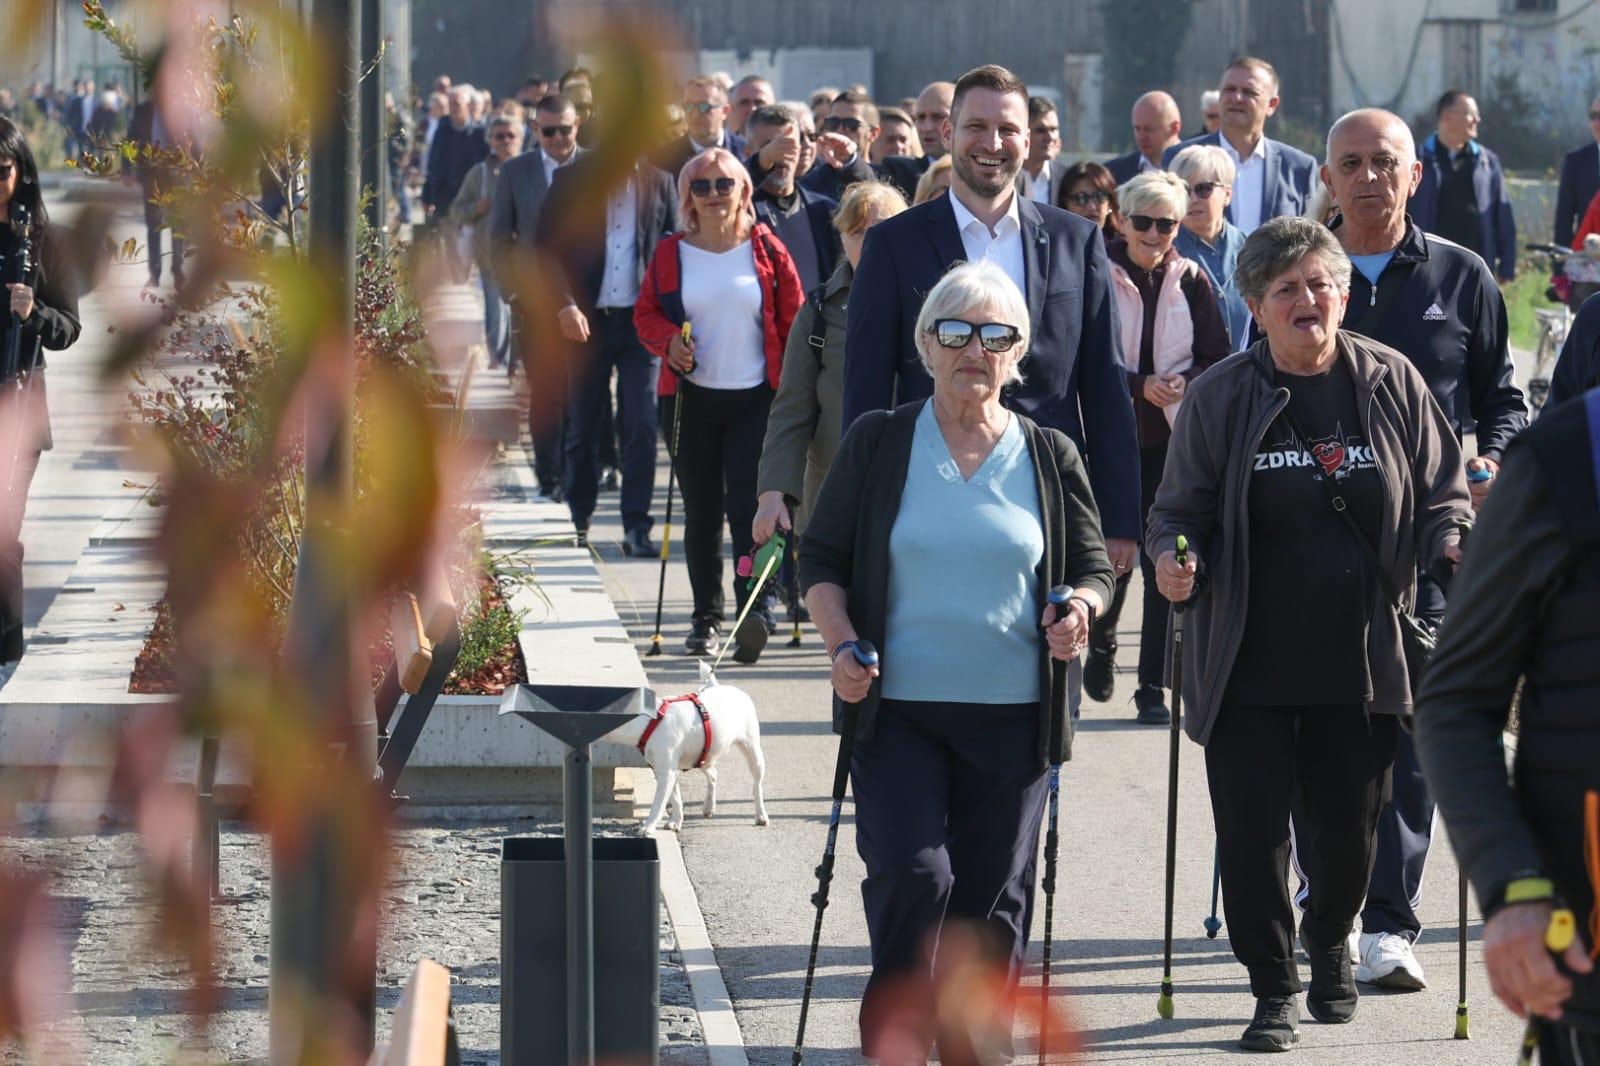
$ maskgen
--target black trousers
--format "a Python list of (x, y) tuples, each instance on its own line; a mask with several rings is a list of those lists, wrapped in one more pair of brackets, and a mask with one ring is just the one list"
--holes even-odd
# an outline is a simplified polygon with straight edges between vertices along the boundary
[[(1165, 682), (1164, 663), (1169, 612), (1169, 604), (1156, 587), (1154, 560), (1140, 546), (1138, 557), (1141, 570), (1143, 604), (1137, 677), (1139, 686), (1163, 687)], [(1116, 646), (1116, 629), (1128, 592), (1132, 576), (1131, 572), (1122, 575), (1116, 582), (1113, 601), (1098, 619), (1089, 638), (1096, 648), (1115, 650)], [(1141, 490), (1141, 515), (1147, 515), (1153, 504), (1165, 464), (1167, 445), (1163, 444), (1140, 450)]]
[[(975, 1062), (970, 1046), (974, 1033), (935, 1015), (937, 975), (955, 965), (975, 962), (1000, 969), (1013, 984), (1022, 969), (1035, 883), (1035, 861), (1048, 778), (1037, 760), (1038, 704), (998, 705), (884, 700), (873, 739), (855, 749), (852, 768), (857, 847), (868, 871), (862, 887), (873, 964), (859, 1016), (863, 1055), (871, 1058), (908, 1039), (926, 1049), (937, 1039), (944, 1063)], [(1009, 1040), (1010, 1014), (992, 1021)]]
[(1541, 1066), (1600, 1066), (1600, 1034), (1565, 1025), (1541, 1021), (1541, 1035), (1538, 1060)]
[[(525, 367), (530, 388), (529, 421), (536, 479), (541, 493), (548, 495), (550, 491), (565, 484), (564, 443), (568, 385), (566, 368), (561, 363), (561, 356), (546, 343), (541, 351), (540, 332), (522, 320), (513, 337), (513, 357), (519, 359)], [(513, 304), (512, 322), (520, 322), (519, 309)]]
[(1252, 992), (1257, 997), (1290, 995), (1302, 989), (1294, 954), (1295, 920), (1286, 881), (1290, 853), (1290, 805), (1298, 798), (1303, 816), (1295, 821), (1297, 852), (1317, 888), (1303, 919), (1307, 943), (1330, 946), (1347, 937), (1363, 901), (1373, 863), (1377, 816), (1386, 799), (1398, 721), (1390, 715), (1367, 715), (1359, 705), (1264, 706), (1229, 704), (1222, 707), (1205, 751), (1229, 936), (1235, 955), (1249, 972)]
[[(1380, 813), (1376, 829), (1377, 851), (1361, 917), (1362, 932), (1369, 934), (1394, 934), (1414, 944), (1421, 932), (1421, 922), (1416, 910), (1420, 905), (1423, 879), (1435, 823), (1435, 804), (1423, 774), (1411, 734), (1397, 728), (1389, 801)], [(1416, 614), (1437, 626), (1443, 619), (1446, 604), (1439, 586), (1428, 574), (1418, 574)], [(1301, 882), (1295, 901), (1304, 910), (1312, 890), (1310, 879), (1297, 854), (1294, 865)], [(1298, 825), (1298, 804), (1294, 816)]]
[(567, 500), (575, 527), (587, 529), (597, 501), (600, 469), (606, 450), (615, 453), (611, 415), (611, 377), (614, 369), (617, 375), (617, 405), (622, 434), (621, 465), (621, 513), (625, 531), (651, 531), (650, 512), (657, 460), (655, 379), (651, 354), (639, 343), (630, 310), (611, 312), (597, 311), (591, 319), (591, 336), (580, 363), (572, 368), (567, 410), (568, 422), (565, 443)]
[[(727, 520), (735, 559), (752, 552), (758, 466), (773, 392), (767, 384), (740, 390), (708, 389), (680, 380), (676, 397), (662, 397), (661, 427), (670, 445), (674, 418), (681, 417), (678, 455), (673, 457), (682, 498), (684, 519), (684, 553), (693, 593), (693, 615), (723, 620), (725, 603), (722, 573), (722, 525)], [(736, 605), (740, 608), (748, 597), (745, 579), (735, 579)]]

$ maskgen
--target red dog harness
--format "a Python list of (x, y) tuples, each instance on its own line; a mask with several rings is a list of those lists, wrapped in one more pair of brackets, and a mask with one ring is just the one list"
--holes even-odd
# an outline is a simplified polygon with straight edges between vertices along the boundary
[(642, 755), (650, 738), (665, 716), (671, 704), (682, 702), (691, 702), (700, 714), (704, 735), (704, 746), (698, 761), (694, 764), (694, 768), (703, 769), (710, 755), (712, 744), (712, 731), (710, 715), (697, 693), (663, 700), (653, 718), (647, 725), (636, 746)]

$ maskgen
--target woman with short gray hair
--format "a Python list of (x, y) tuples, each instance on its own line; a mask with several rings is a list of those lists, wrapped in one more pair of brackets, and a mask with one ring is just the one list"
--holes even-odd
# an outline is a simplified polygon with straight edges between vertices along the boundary
[[(1153, 171), (1137, 175), (1116, 192), (1122, 210), (1113, 217), (1119, 236), (1107, 245), (1113, 295), (1116, 301), (1126, 378), (1134, 409), (1141, 475), (1141, 515), (1149, 512), (1165, 461), (1172, 420), (1177, 416), (1187, 383), (1231, 351), (1214, 292), (1203, 267), (1179, 255), (1173, 244), (1188, 204), (1184, 184), (1171, 173)], [(1170, 721), (1163, 688), (1166, 611), (1155, 585), (1153, 555), (1139, 554), (1144, 602), (1134, 703), (1138, 723), (1161, 724)], [(1084, 671), (1084, 692), (1102, 703), (1113, 697), (1118, 622), (1132, 579), (1132, 568), (1118, 572), (1115, 599), (1092, 631)]]
[[(1248, 1050), (1285, 1051), (1299, 1039), (1294, 913), (1286, 886), (1291, 800), (1296, 803), (1297, 856), (1317, 888), (1299, 930), (1311, 965), (1308, 1012), (1327, 1024), (1349, 1021), (1359, 1002), (1347, 939), (1365, 894), (1398, 722), (1412, 710), (1413, 678), (1403, 637), (1419, 567), (1445, 572), (1459, 560), (1460, 531), (1472, 517), (1459, 444), (1421, 375), (1404, 355), (1340, 327), (1349, 297), (1350, 263), (1335, 237), (1320, 222), (1281, 216), (1253, 231), (1240, 252), (1236, 277), (1265, 339), (1221, 362), (1192, 384), (1179, 415), (1147, 531), (1161, 593), (1187, 610), (1183, 677), (1187, 733), (1204, 747), (1230, 936), (1235, 955), (1247, 967), (1257, 1009), (1240, 1042)], [(1180, 566), (1175, 547), (1179, 535), (1188, 538), (1187, 560)]]
[[(1071, 439), (1001, 405), (1002, 387), (1017, 379), (1028, 341), (1027, 302), (1000, 266), (986, 260), (955, 265), (929, 292), (916, 325), (916, 345), (933, 381), (933, 397), (862, 416), (851, 425), (824, 483), (800, 548), (800, 581), (813, 619), (830, 652), (836, 731), (854, 722), (853, 789), (873, 968), (860, 1012), (862, 1054), (873, 1061), (923, 1062), (936, 1035), (944, 1062), (975, 1062), (971, 1032), (955, 1030), (948, 1010), (934, 1017), (939, 966), (928, 961), (939, 942), (977, 945), (980, 958), (958, 960), (980, 966), (1000, 985), (1015, 986), (1024, 959), (1047, 766), (1071, 748), (1066, 673), (1112, 590), (1111, 571), (1084, 466)], [(1009, 1046), (1011, 1018), (999, 1005), (980, 1025), (992, 1046)], [(849, 652), (865, 639), (881, 650), (881, 666), (865, 667)]]
[(1179, 152), (1170, 163), (1169, 171), (1185, 184), (1188, 195), (1188, 206), (1175, 245), (1181, 255), (1202, 265), (1216, 290), (1233, 351), (1246, 347), (1250, 318), (1249, 310), (1235, 283), (1234, 274), (1238, 254), (1246, 235), (1227, 219), (1226, 210), (1231, 201), (1237, 168), (1228, 152), (1214, 145), (1193, 145)]

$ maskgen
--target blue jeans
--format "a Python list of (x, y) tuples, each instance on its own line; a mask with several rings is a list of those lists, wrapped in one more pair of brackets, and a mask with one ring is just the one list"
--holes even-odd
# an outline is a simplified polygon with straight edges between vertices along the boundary
[(495, 367), (503, 367), (509, 359), (510, 349), (509, 310), (499, 291), (490, 271), (480, 265), (479, 272), (485, 307), (484, 317), (485, 339), (489, 365)]

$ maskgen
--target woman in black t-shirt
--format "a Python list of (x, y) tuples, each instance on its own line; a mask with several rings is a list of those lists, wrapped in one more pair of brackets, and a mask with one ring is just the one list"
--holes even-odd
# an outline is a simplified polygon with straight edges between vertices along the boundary
[[(23, 602), (21, 525), (28, 491), (42, 451), (50, 446), (41, 349), (63, 350), (79, 337), (78, 295), (65, 246), (48, 222), (34, 157), (19, 128), (8, 119), (0, 117), (0, 280), (5, 286), (5, 305), (0, 310), (0, 357), (9, 354), (13, 331), (20, 331), (16, 366), (5, 369), (10, 376), (0, 383), (0, 532), (0, 686), (9, 679), (23, 653)], [(30, 247), (26, 263), (22, 254), (24, 242)]]
[[(1347, 937), (1365, 893), (1398, 723), (1412, 701), (1397, 612), (1386, 585), (1411, 602), (1417, 568), (1459, 559), (1459, 530), (1472, 519), (1460, 447), (1421, 376), (1402, 354), (1338, 327), (1348, 301), (1351, 261), (1328, 229), (1309, 219), (1278, 218), (1255, 230), (1241, 252), (1235, 277), (1266, 340), (1215, 365), (1187, 388), (1146, 532), (1161, 593), (1187, 610), (1184, 674), (1186, 729), (1205, 749), (1231, 944), (1248, 971), (1258, 1008), (1240, 1043), (1251, 1050), (1287, 1050), (1298, 1038), (1294, 915), (1285, 882), (1293, 801), (1298, 857), (1317, 887), (1300, 930), (1313, 973), (1306, 1006), (1319, 1022), (1348, 1022), (1358, 1004)], [(1172, 549), (1180, 533), (1193, 549), (1181, 568)]]

